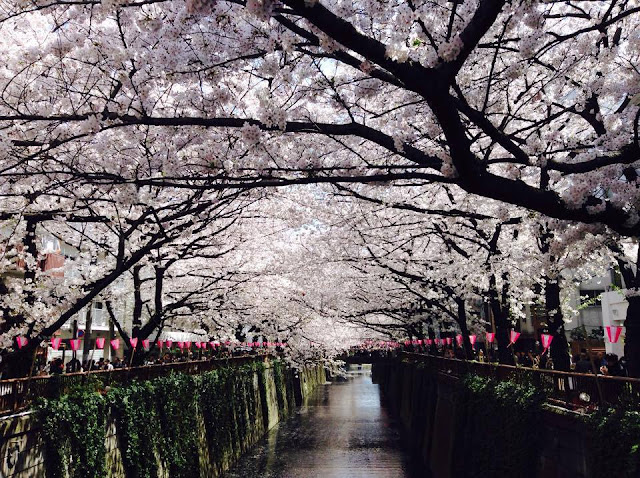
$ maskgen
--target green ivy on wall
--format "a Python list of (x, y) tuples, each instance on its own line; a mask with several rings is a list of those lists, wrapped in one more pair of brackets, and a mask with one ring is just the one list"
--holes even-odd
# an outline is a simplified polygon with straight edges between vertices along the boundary
[(155, 394), (155, 388), (151, 382), (140, 382), (134, 381), (128, 386), (111, 390), (107, 396), (113, 417), (116, 421), (125, 472), (128, 477), (153, 478), (158, 477), (158, 464), (156, 458), (155, 448), (160, 434), (160, 426), (155, 406), (149, 406)]
[[(103, 478), (106, 474), (105, 454), (106, 418), (109, 414), (115, 421), (125, 474), (129, 478), (158, 478), (161, 466), (173, 478), (189, 478), (200, 475), (200, 423), (204, 422), (204, 431), (214, 476), (218, 476), (225, 466), (247, 449), (265, 430), (264, 418), (266, 397), (265, 366), (261, 362), (238, 366), (228, 366), (196, 376), (176, 374), (143, 382), (133, 381), (125, 386), (111, 389), (105, 394), (98, 393), (101, 384), (93, 383), (72, 390), (69, 394), (53, 399), (38, 401), (37, 416), (43, 431), (47, 478)], [(279, 387), (286, 393), (288, 385), (284, 373)], [(258, 373), (258, 390), (254, 382)]]
[[(200, 408), (203, 416), (210, 456), (213, 462), (217, 464), (218, 472), (224, 463), (239, 456), (264, 430), (264, 424), (262, 414), (264, 410), (264, 403), (262, 398), (266, 398), (264, 372), (264, 364), (248, 364), (240, 367), (226, 368), (202, 375), (200, 395)], [(255, 390), (254, 377), (257, 372), (259, 391)]]
[(640, 475), (640, 413), (637, 402), (632, 409), (608, 409), (597, 412), (586, 418), (589, 436), (587, 457), (591, 473), (593, 477), (608, 476), (619, 478), (636, 477)]
[(97, 392), (94, 383), (80, 387), (73, 388), (68, 394), (56, 399), (48, 400), (39, 400), (36, 405), (36, 415), (40, 422), (42, 429), (45, 459), (47, 463), (46, 471), (48, 478), (101, 478), (105, 477), (105, 439), (106, 427), (105, 398)]
[[(278, 405), (278, 409), (285, 417), (287, 410), (285, 377), (284, 372), (284, 365), (282, 361), (276, 360), (278, 361), (274, 361), (272, 366), (274, 373), (274, 379), (276, 391), (276, 396)], [(279, 417), (283, 419), (283, 416)]]
[(536, 476), (538, 459), (542, 443), (542, 407), (544, 396), (535, 385), (525, 382), (503, 381), (499, 382), (475, 375), (469, 375), (462, 381), (458, 399), (457, 430), (456, 436), (461, 450), (460, 456), (465, 458), (455, 462), (454, 467), (461, 477), (478, 473), (488, 477), (517, 476), (524, 478)]
[(153, 404), (156, 408), (161, 430), (161, 434), (159, 442), (160, 455), (172, 478), (189, 478), (199, 475), (198, 434), (198, 423), (197, 419), (198, 407), (199, 388), (196, 384), (197, 380), (193, 376), (182, 374), (173, 374), (166, 377), (161, 377), (154, 380), (153, 384), (155, 391)]

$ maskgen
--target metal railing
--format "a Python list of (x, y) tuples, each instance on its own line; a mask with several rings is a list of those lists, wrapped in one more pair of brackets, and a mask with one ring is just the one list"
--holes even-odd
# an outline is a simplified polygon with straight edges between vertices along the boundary
[(74, 386), (83, 384), (96, 380), (100, 382), (103, 388), (126, 383), (132, 380), (148, 380), (173, 373), (184, 373), (194, 375), (213, 370), (229, 365), (239, 365), (255, 362), (265, 362), (271, 355), (246, 355), (232, 357), (173, 363), (107, 370), (102, 370), (42, 376), (4, 380), (0, 381), (0, 415), (20, 411), (30, 406), (34, 400), (40, 397), (49, 398), (68, 391)]
[(632, 401), (636, 403), (640, 402), (640, 379), (550, 370), (462, 360), (424, 354), (402, 352), (400, 356), (414, 362), (422, 362), (441, 373), (451, 376), (458, 377), (471, 373), (499, 380), (528, 381), (542, 389), (549, 403), (562, 406), (569, 409), (586, 408), (615, 405), (627, 401)]

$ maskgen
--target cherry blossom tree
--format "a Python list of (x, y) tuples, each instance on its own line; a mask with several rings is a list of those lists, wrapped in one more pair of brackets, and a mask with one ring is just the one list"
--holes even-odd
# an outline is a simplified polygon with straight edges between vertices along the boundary
[[(18, 374), (26, 373), (22, 366), (31, 364), (23, 357), (29, 357), (33, 350), (91, 302), (105, 293), (136, 265), (152, 262), (162, 248), (171, 245), (177, 246), (173, 253), (179, 258), (181, 252), (197, 243), (204, 236), (210, 238), (232, 226), (242, 207), (238, 192), (224, 193), (215, 192), (204, 197), (198, 192), (183, 193), (181, 197), (173, 193), (163, 197), (167, 190), (144, 201), (123, 201), (119, 190), (115, 189), (112, 196), (96, 197), (84, 211), (84, 217), (58, 215), (41, 217), (30, 215), (39, 205), (28, 204), (23, 212), (6, 221), (5, 228), (14, 233), (8, 236), (4, 249), (3, 274), (3, 286), (6, 290), (2, 303), (3, 313), (2, 332), (4, 365)], [(61, 277), (38, 271), (37, 252), (33, 242), (36, 218), (40, 227), (64, 242), (77, 253), (65, 261), (65, 274)], [(17, 261), (10, 254), (21, 246), (23, 241), (22, 253), (25, 270), (24, 274), (11, 277)], [(18, 336), (25, 336), (29, 341), (26, 347), (16, 348), (12, 342)], [(223, 253), (226, 248), (220, 247), (217, 253)], [(80, 199), (87, 202), (90, 197), (84, 196)], [(200, 258), (208, 258), (204, 250)]]
[[(640, 8), (632, 2), (598, 0), (593, 2), (468, 0), (464, 2), (396, 2), (285, 0), (210, 1), (206, 0), (33, 1), (0, 3), (0, 47), (7, 64), (0, 71), (0, 164), (2, 197), (18, 203), (23, 197), (47, 210), (65, 188), (74, 187), (89, 197), (104, 191), (156, 187), (172, 191), (220, 191), (315, 183), (381, 183), (415, 187), (435, 183), (532, 211), (585, 229), (607, 227), (602, 233), (637, 238), (640, 231), (636, 167), (640, 156), (639, 140), (638, 23)], [(627, 345), (640, 351), (640, 317), (631, 306), (627, 320)], [(638, 286), (628, 281), (632, 297)]]

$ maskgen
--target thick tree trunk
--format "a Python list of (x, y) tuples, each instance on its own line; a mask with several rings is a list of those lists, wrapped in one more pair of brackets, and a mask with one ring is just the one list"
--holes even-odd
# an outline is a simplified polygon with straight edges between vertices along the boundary
[(474, 358), (474, 354), (472, 348), (469, 338), (469, 333), (467, 325), (467, 318), (466, 314), (465, 303), (463, 299), (456, 299), (457, 309), (457, 322), (460, 328), (463, 339), (464, 352), (466, 359), (470, 360)]
[(503, 364), (507, 364), (514, 365), (514, 354), (512, 348), (510, 345), (510, 327), (511, 325), (507, 315), (499, 305), (496, 307), (492, 306), (492, 310), (494, 317), (494, 321), (496, 328), (496, 337), (495, 337), (498, 347), (498, 361)]
[(557, 278), (555, 280), (545, 277), (545, 299), (548, 316), (549, 331), (553, 337), (550, 348), (550, 355), (553, 361), (554, 369), (564, 371), (570, 371), (570, 356), (568, 350), (568, 344), (565, 332), (560, 299), (560, 285)]
[(92, 349), (91, 341), (92, 325), (92, 304), (88, 304), (87, 308), (85, 324), (85, 334), (83, 342), (83, 346), (82, 363), (88, 361), (90, 353)]
[(489, 284), (489, 304), (493, 316), (496, 329), (496, 340), (498, 348), (498, 362), (505, 364), (514, 364), (513, 351), (510, 345), (510, 330), (511, 324), (509, 320), (508, 313), (502, 306), (497, 289), (497, 285), (495, 275), (491, 274)]
[(623, 248), (615, 243), (611, 248), (618, 256), (618, 262), (626, 290), (632, 293), (627, 296), (628, 306), (627, 312), (624, 324), (625, 328), (625, 343), (624, 350), (628, 374), (632, 377), (640, 378), (640, 296), (636, 295), (640, 290), (640, 246), (638, 249), (634, 267), (631, 262), (625, 259)]
[[(20, 349), (15, 346), (15, 352), (4, 355), (2, 363), (3, 378), (16, 378), (28, 376), (31, 368), (32, 359), (34, 351), (38, 344), (29, 337), (29, 343)], [(25, 255), (29, 257), (24, 262), (24, 278), (25, 284), (32, 284), (36, 281), (37, 263), (37, 254), (38, 256), (36, 236), (37, 222), (29, 218), (26, 223), (25, 235), (23, 239), (23, 244)], [(28, 323), (27, 318), (21, 314), (17, 315), (11, 315), (4, 311), (0, 327), (0, 333), (10, 330), (13, 326), (23, 323)], [(24, 300), (29, 306), (34, 304), (35, 298), (32, 292), (26, 292)], [(32, 329), (30, 327), (26, 335), (29, 336)]]
[(31, 368), (32, 357), (37, 344), (28, 343), (27, 346), (20, 349), (19, 353), (9, 354), (3, 359), (3, 374), (2, 379), (16, 378), (20, 378), (28, 376)]
[(640, 375), (640, 296), (632, 296), (627, 298), (629, 304), (624, 324), (625, 328), (625, 343), (624, 348), (625, 358), (627, 362), (627, 368), (629, 376), (638, 378)]
[(141, 319), (142, 313), (143, 303), (141, 295), (141, 283), (140, 272), (143, 266), (139, 265), (133, 266), (134, 302), (132, 324), (134, 326), (140, 326), (142, 323)]

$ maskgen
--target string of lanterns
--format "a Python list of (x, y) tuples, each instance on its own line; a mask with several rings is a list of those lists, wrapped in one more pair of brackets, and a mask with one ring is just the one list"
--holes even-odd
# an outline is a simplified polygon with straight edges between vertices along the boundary
[[(234, 342), (228, 341), (224, 342), (212, 341), (207, 342), (205, 341), (187, 341), (157, 340), (156, 344), (160, 350), (165, 349), (171, 349), (175, 343), (180, 350), (189, 350), (193, 345), (198, 349), (205, 350), (208, 348), (214, 349), (225, 346), (228, 347), (248, 347), (252, 348), (269, 347), (287, 347), (287, 342)], [(81, 337), (74, 339), (69, 339), (69, 344), (72, 351), (78, 351), (83, 340)], [(59, 350), (62, 344), (62, 339), (56, 337), (50, 339), (50, 345), (52, 349)], [(28, 343), (28, 338), (20, 336), (15, 338), (19, 349), (25, 347)], [(106, 342), (106, 338), (95, 338), (95, 347), (101, 350), (105, 348)], [(113, 350), (118, 350), (120, 347), (120, 339), (112, 339), (109, 343)], [(140, 341), (143, 348), (147, 351), (150, 349), (151, 343), (147, 338)], [(130, 338), (129, 343), (131, 348), (135, 349), (139, 342), (139, 338)]]
[[(406, 346), (416, 345), (437, 346), (443, 346), (452, 345), (453, 341), (452, 337), (445, 337), (443, 338), (435, 338), (406, 340), (402, 343)], [(608, 341), (611, 343), (618, 343), (623, 327), (621, 326), (605, 326)], [(367, 341), (362, 344), (368, 347), (377, 346), (395, 348), (400, 347), (401, 343), (390, 341)], [(553, 339), (553, 335), (549, 334), (541, 334), (541, 342), (543, 349), (543, 354), (549, 349)], [(509, 336), (509, 346), (514, 346), (522, 334), (511, 329)], [(493, 344), (495, 341), (495, 333), (491, 332), (485, 332), (485, 339), (487, 344)], [(472, 347), (474, 349), (477, 339), (476, 334), (467, 336)], [(458, 347), (463, 347), (463, 335), (459, 334), (455, 337)]]
[[(253, 348), (268, 347), (284, 347), (288, 345), (283, 342), (249, 342), (187, 341), (157, 340), (157, 345), (160, 350), (164, 348), (171, 349), (174, 342), (180, 350), (190, 350), (192, 345), (199, 349), (204, 350), (208, 348), (215, 349), (222, 346), (247, 347)], [(405, 340), (403, 345), (437, 345), (452, 345), (453, 340), (450, 336), (445, 338)], [(606, 335), (610, 343), (617, 343), (620, 338), (623, 326), (605, 326)], [(369, 347), (376, 346), (392, 348), (397, 348), (401, 346), (401, 342), (389, 341), (366, 341), (363, 345)], [(543, 353), (548, 350), (554, 337), (550, 334), (541, 334), (541, 341), (543, 348)], [(511, 330), (509, 338), (509, 346), (515, 345), (520, 336), (520, 332)], [(70, 349), (74, 351), (78, 350), (83, 339), (78, 338), (69, 340)], [(58, 350), (62, 344), (62, 338), (51, 338), (50, 345), (52, 349)], [(17, 336), (16, 342), (19, 349), (25, 347), (29, 341), (27, 337)], [(495, 341), (495, 332), (485, 332), (485, 342), (492, 345)], [(95, 345), (97, 349), (104, 349), (106, 342), (106, 338), (95, 338)], [(118, 350), (120, 346), (120, 339), (112, 339), (109, 343), (113, 350)], [(143, 348), (148, 352), (151, 342), (147, 339), (143, 339), (141, 343)], [(477, 335), (468, 335), (472, 348), (475, 348)], [(137, 348), (138, 338), (131, 338), (129, 341), (131, 348)], [(457, 345), (462, 348), (463, 336), (459, 334), (456, 338)]]

